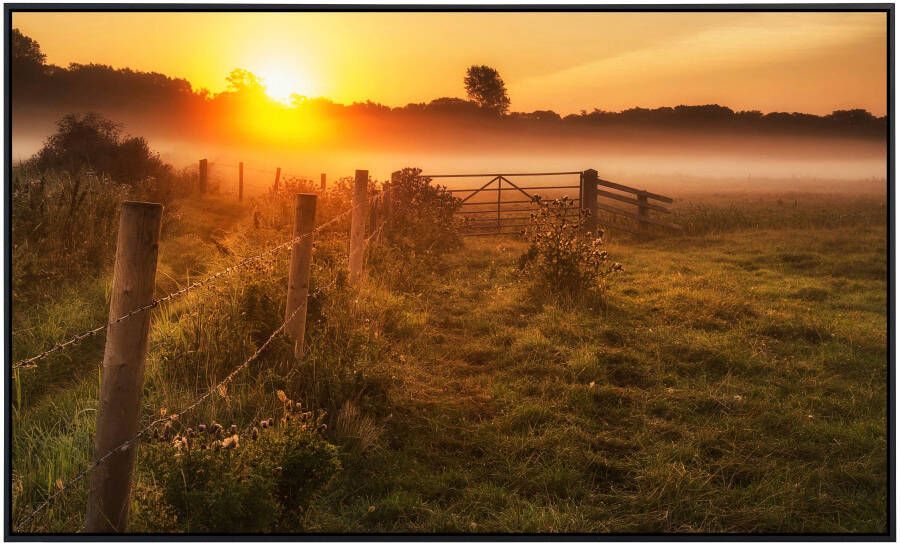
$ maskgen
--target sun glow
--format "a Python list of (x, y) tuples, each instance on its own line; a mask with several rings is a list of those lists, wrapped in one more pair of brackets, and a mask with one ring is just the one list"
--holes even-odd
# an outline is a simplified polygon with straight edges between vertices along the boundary
[(257, 73), (261, 79), (265, 89), (266, 94), (271, 98), (287, 105), (291, 104), (293, 95), (304, 95), (306, 92), (306, 83), (300, 74), (284, 69), (273, 68), (260, 70)]

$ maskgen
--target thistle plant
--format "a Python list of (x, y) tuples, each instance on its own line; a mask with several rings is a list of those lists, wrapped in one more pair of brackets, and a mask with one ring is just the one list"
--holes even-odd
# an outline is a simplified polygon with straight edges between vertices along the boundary
[(520, 259), (520, 269), (523, 274), (533, 280), (538, 288), (556, 296), (574, 297), (590, 293), (602, 296), (614, 276), (622, 270), (622, 265), (612, 261), (605, 247), (603, 231), (589, 232), (587, 228), (587, 212), (576, 207), (574, 202), (567, 197), (546, 202), (536, 199), (539, 208), (530, 216), (530, 221), (522, 233), (530, 245)]

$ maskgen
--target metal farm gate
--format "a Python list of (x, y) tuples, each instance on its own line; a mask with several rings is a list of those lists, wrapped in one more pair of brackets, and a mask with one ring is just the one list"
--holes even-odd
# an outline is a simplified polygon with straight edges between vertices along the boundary
[[(464, 236), (480, 236), (519, 233), (529, 222), (529, 217), (538, 207), (539, 201), (566, 198), (573, 202), (570, 216), (574, 218), (582, 210), (587, 211), (589, 225), (625, 231), (634, 234), (647, 233), (653, 229), (680, 230), (679, 226), (661, 217), (672, 213), (664, 204), (673, 204), (673, 198), (598, 178), (597, 170), (584, 171), (482, 174), (435, 174), (422, 176), (432, 179), (487, 179), (485, 183), (465, 188), (452, 188), (447, 191), (462, 199), (461, 209), (458, 213)], [(519, 178), (529, 178), (530, 184)], [(534, 178), (544, 178), (535, 183)]]

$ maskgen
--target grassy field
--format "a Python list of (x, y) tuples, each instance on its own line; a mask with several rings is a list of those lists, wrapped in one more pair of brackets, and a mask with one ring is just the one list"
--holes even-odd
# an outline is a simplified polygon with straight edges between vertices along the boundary
[[(340, 235), (321, 236), (317, 244), (308, 356), (295, 362), (283, 340), (229, 391), (200, 409), (186, 425), (212, 420), (245, 425), (277, 409), (276, 390), (285, 390), (304, 405), (329, 411), (327, 439), (338, 446), (343, 470), (282, 530), (338, 532), (882, 532), (886, 530), (887, 264), (883, 198), (851, 202), (824, 196), (797, 205), (785, 195), (766, 195), (766, 205), (738, 200), (732, 206), (682, 211), (690, 235), (646, 240), (615, 239), (607, 249), (625, 268), (600, 306), (555, 302), (519, 276), (516, 262), (526, 245), (511, 238), (467, 238), (464, 247), (429, 262), (392, 262), (390, 254), (373, 253), (370, 280), (359, 290), (344, 285), (345, 241)], [(146, 417), (186, 403), (244, 359), (282, 318), (285, 261), (279, 260), (155, 314), (145, 390)], [(17, 379), (13, 435), (13, 494), (19, 516), (89, 462), (102, 339)], [(219, 202), (213, 206), (184, 202), (178, 212), (184, 220), (162, 240), (160, 292), (285, 237), (277, 227), (254, 230), (247, 210)], [(17, 318), (14, 337), (19, 354), (30, 354), (49, 338), (62, 337), (105, 313), (103, 294), (109, 275), (101, 274), (66, 287), (66, 293)], [(186, 529), (166, 505), (143, 453), (139, 453), (131, 530), (177, 531)], [(86, 492), (82, 484), (62, 498), (28, 530), (71, 531), (81, 528)], [(772, 213), (771, 202), (787, 202), (790, 213)]]

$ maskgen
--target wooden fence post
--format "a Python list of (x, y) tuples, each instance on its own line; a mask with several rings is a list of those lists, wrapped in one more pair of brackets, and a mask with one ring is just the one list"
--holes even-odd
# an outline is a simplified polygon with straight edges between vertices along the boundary
[(355, 182), (352, 203), (350, 242), (349, 265), (350, 283), (356, 283), (362, 278), (365, 247), (365, 237), (368, 209), (367, 193), (368, 175), (368, 170), (355, 170)]
[(310, 265), (312, 256), (313, 234), (317, 198), (315, 194), (296, 194), (295, 201), (295, 210), (293, 236), (302, 238), (292, 244), (289, 272), (285, 318), (285, 333), (295, 341), (294, 355), (298, 358), (302, 356), (304, 344), (306, 317), (310, 275)]
[(275, 178), (273, 188), (273, 192), (277, 192), (279, 188), (281, 173), (281, 169), (279, 166), (276, 170)]
[(597, 191), (598, 171), (589, 168), (582, 173), (581, 182), (581, 198), (580, 205), (581, 209), (587, 211), (586, 230), (592, 234), (596, 233), (598, 224), (597, 217)]
[(637, 195), (638, 205), (638, 216), (639, 228), (641, 232), (647, 232), (649, 224), (644, 220), (647, 219), (649, 214), (649, 210), (647, 206), (648, 202), (648, 198), (646, 192), (643, 191)]
[(199, 162), (199, 190), (201, 194), (206, 193), (207, 187), (208, 167), (208, 163), (207, 159), (201, 159)]
[[(139, 428), (144, 370), (151, 311), (147, 310), (108, 327), (103, 361), (99, 408), (97, 417), (94, 458), (99, 459), (134, 436)], [(152, 302), (154, 293), (161, 219), (163, 206), (154, 203), (124, 202), (121, 210), (109, 314), (109, 322)], [(132, 474), (136, 447), (134, 443), (124, 450), (118, 450), (104, 462), (95, 467), (91, 475), (85, 528), (87, 532), (122, 532), (127, 528)]]
[(389, 228), (392, 219), (394, 195), (393, 192), (399, 184), (400, 171), (396, 171), (391, 173), (391, 181), (385, 188), (385, 193), (382, 198), (383, 210), (383, 217), (382, 221), (385, 228)]
[(320, 177), (320, 190), (325, 192), (326, 188), (326, 174), (321, 172)]
[(242, 202), (243, 198), (244, 180), (244, 162), (239, 162), (239, 181), (238, 194), (239, 202)]

